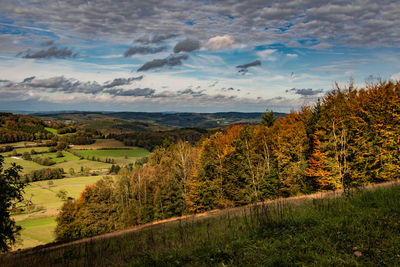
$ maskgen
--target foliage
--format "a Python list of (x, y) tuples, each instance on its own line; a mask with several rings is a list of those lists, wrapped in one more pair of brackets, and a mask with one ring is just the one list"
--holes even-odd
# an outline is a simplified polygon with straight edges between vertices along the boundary
[(21, 169), (21, 167), (14, 164), (8, 169), (3, 169), (3, 158), (4, 157), (0, 156), (0, 223), (0, 251), (4, 252), (5, 251), (9, 250), (11, 245), (15, 244), (15, 236), (20, 229), (10, 217), (10, 213), (12, 209), (16, 204), (16, 202), (23, 200), (23, 189), (25, 185), (20, 178), (19, 172)]
[(30, 180), (31, 182), (45, 180), (61, 179), (65, 173), (63, 169), (61, 168), (47, 168), (45, 169), (35, 170), (28, 174), (24, 175), (24, 177), (25, 181), (29, 182)]
[(22, 141), (32, 141), (36, 140), (49, 139), (53, 137), (53, 134), (45, 130), (46, 123), (42, 120), (37, 118), (23, 115), (16, 115), (9, 113), (0, 112), (0, 143), (10, 143)]
[[(251, 126), (237, 125), (227, 128), (208, 137), (204, 137), (195, 145), (181, 139), (174, 143), (164, 140), (162, 145), (156, 147), (146, 163), (140, 164), (132, 170), (124, 168), (117, 170), (115, 165), (113, 172), (119, 174), (119, 179), (103, 183), (102, 187), (110, 186), (107, 200), (119, 216), (113, 228), (107, 225), (106, 229), (121, 229), (125, 227), (184, 214), (197, 213), (219, 208), (234, 207), (271, 199), (320, 191), (343, 189), (396, 179), (400, 174), (400, 152), (399, 148), (400, 116), (400, 83), (388, 82), (362, 89), (356, 89), (351, 85), (345, 89), (338, 88), (328, 94), (313, 107), (306, 107), (278, 119), (272, 124)], [(93, 234), (97, 232), (83, 229), (78, 236), (83, 237), (83, 233)], [(102, 221), (94, 221), (93, 224), (109, 224)], [(85, 199), (75, 205), (85, 205)], [(74, 220), (78, 222), (81, 220), (78, 215)], [(101, 213), (103, 207), (97, 207)]]
[(276, 120), (276, 118), (273, 111), (272, 110), (268, 110), (262, 114), (261, 120), (261, 124), (267, 127), (271, 127), (274, 123)]

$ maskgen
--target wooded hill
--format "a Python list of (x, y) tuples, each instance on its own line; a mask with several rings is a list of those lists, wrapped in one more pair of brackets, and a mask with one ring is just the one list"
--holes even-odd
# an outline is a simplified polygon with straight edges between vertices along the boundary
[[(93, 129), (93, 121), (103, 121), (106, 123), (115, 120), (125, 122), (125, 128), (137, 131), (153, 130), (158, 126), (161, 130), (179, 128), (195, 127), (196, 128), (213, 128), (226, 126), (239, 123), (258, 123), (262, 114), (262, 113), (223, 112), (217, 113), (202, 113), (150, 112), (74, 112), (70, 113), (32, 113), (31, 115), (40, 117), (47, 120), (68, 121), (72, 121), (90, 124)], [(276, 117), (284, 116), (284, 113), (275, 113)], [(128, 125), (130, 121), (130, 127)]]
[(204, 139), (194, 146), (182, 141), (175, 144), (169, 144), (156, 148), (149, 158), (148, 163), (130, 172), (124, 169), (120, 171), (118, 180), (107, 178), (85, 189), (79, 199), (66, 201), (57, 219), (57, 239), (62, 241), (100, 234), (156, 220), (214, 209), (238, 206), (258, 201), (314, 192), (345, 188), (397, 179), (400, 173), (400, 152), (399, 148), (400, 116), (400, 83), (388, 82), (357, 89), (351, 85), (344, 89), (338, 88), (329, 93), (313, 107), (304, 107), (298, 112), (293, 111), (286, 116), (274, 121), (274, 117), (269, 114), (263, 115), (263, 125), (235, 125)]

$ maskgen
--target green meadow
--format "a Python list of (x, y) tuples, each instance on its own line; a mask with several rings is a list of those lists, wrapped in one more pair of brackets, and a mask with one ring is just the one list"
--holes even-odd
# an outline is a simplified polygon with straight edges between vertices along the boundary
[(78, 198), (86, 185), (95, 183), (103, 177), (101, 176), (89, 176), (87, 177), (81, 177), (67, 178), (56, 180), (39, 181), (30, 183), (25, 189), (24, 198), (31, 200), (33, 204), (37, 207), (37, 211), (30, 213), (25, 213), (12, 216), (16, 223), (24, 228), (21, 233), (20, 241), (14, 249), (30, 247), (55, 241), (53, 233), (56, 225), (55, 218), (64, 201), (57, 197), (57, 193), (61, 190), (66, 191), (68, 197)]
[[(4, 165), (6, 169), (14, 163), (23, 167), (21, 174), (28, 174), (33, 171), (48, 168), (63, 168), (65, 173), (66, 178), (54, 180), (49, 180), (32, 182), (25, 188), (24, 199), (32, 201), (34, 207), (31, 211), (13, 215), (14, 220), (23, 227), (21, 234), (21, 241), (14, 249), (30, 247), (50, 242), (54, 240), (53, 232), (55, 227), (55, 217), (62, 206), (63, 202), (57, 195), (61, 190), (66, 192), (68, 197), (78, 198), (80, 194), (86, 185), (95, 183), (105, 175), (113, 164), (103, 162), (106, 158), (114, 160), (116, 164), (125, 165), (130, 163), (134, 163), (136, 159), (149, 155), (147, 150), (140, 148), (126, 147), (122, 142), (112, 139), (98, 139), (93, 145), (75, 146), (89, 150), (79, 150), (75, 149), (70, 152), (66, 151), (62, 151), (63, 157), (57, 157), (57, 152), (48, 152), (50, 147), (36, 147), (18, 148), (13, 151), (0, 153), (4, 158)], [(20, 156), (11, 156), (15, 153), (22, 154), (26, 152), (31, 153), (32, 149), (39, 153), (30, 156), (33, 158), (50, 158), (55, 164), (48, 166), (44, 166), (29, 160), (25, 160)], [(81, 159), (72, 153), (77, 153), (85, 158)], [(56, 134), (56, 130), (51, 128), (46, 129)], [(101, 161), (92, 160), (92, 157), (99, 158)], [(93, 176), (82, 176), (90, 174), (101, 174)], [(80, 171), (85, 169), (85, 175)]]
[(22, 227), (16, 249), (21, 248), (25, 248), (32, 247), (45, 244), (54, 241), (54, 231), (56, 224), (55, 217), (44, 217), (46, 218), (32, 219), (18, 222), (17, 225)]
[(58, 134), (56, 129), (47, 127), (45, 127), (45, 130), (55, 135), (60, 136), (60, 134)]
[(92, 157), (99, 158), (104, 161), (107, 158), (112, 158), (115, 160), (116, 164), (125, 164), (134, 163), (135, 160), (139, 158), (144, 157), (149, 155), (149, 152), (145, 149), (141, 148), (138, 148), (134, 149), (115, 149), (93, 150), (71, 150), (74, 152), (79, 154), (85, 158), (89, 157), (90, 160)]
[(23, 148), (17, 148), (12, 151), (1, 153), (1, 155), (6, 156), (4, 157), (11, 156), (16, 152), (18, 154), (22, 154), (26, 152), (31, 153), (32, 150), (34, 150), (39, 153), (46, 152), (49, 150), (49, 147), (27, 147)]

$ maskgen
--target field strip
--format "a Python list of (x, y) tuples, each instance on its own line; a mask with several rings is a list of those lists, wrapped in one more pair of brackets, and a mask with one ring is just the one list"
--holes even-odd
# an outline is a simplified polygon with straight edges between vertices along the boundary
[[(56, 249), (73, 246), (79, 244), (88, 243), (97, 240), (102, 240), (124, 235), (145, 229), (149, 229), (170, 224), (188, 219), (199, 220), (215, 217), (227, 214), (235, 216), (246, 215), (248, 210), (249, 212), (253, 206), (257, 206), (278, 204), (283, 202), (288, 203), (295, 203), (313, 199), (334, 198), (340, 197), (343, 193), (343, 190), (336, 190), (338, 191), (320, 192), (311, 194), (285, 198), (280, 198), (273, 200), (251, 204), (245, 206), (213, 210), (198, 214), (181, 216), (149, 223), (132, 227), (132, 228), (117, 231), (96, 236), (77, 240), (66, 243), (51, 243), (31, 248), (28, 248), (17, 251), (13, 251), (4, 255), (9, 256), (17, 256), (21, 253), (34, 253), (54, 250)], [(367, 190), (371, 190), (382, 187), (387, 187), (399, 183), (399, 180), (377, 184), (373, 184), (360, 188)]]
[[(61, 187), (67, 187), (80, 186), (84, 186), (88, 184), (66, 184), (64, 185), (51, 185), (50, 188)], [(38, 186), (36, 187), (29, 187), (29, 189), (50, 189), (46, 186), (42, 186), (44, 187)]]

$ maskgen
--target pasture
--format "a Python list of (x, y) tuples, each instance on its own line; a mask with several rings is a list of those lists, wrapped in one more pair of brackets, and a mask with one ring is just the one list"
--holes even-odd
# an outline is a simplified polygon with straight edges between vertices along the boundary
[(16, 224), (22, 227), (20, 234), (19, 241), (14, 249), (25, 248), (32, 247), (45, 244), (54, 241), (54, 231), (56, 224), (55, 217), (45, 217), (47, 218), (32, 219), (19, 222)]
[(74, 152), (79, 154), (85, 158), (89, 157), (90, 160), (93, 156), (94, 158), (98, 158), (101, 160), (106, 160), (106, 158), (110, 158), (114, 159), (116, 164), (125, 165), (130, 163), (134, 163), (138, 158), (141, 158), (149, 155), (149, 152), (145, 149), (141, 148), (137, 148), (135, 149), (114, 149), (92, 150), (71, 150)]
[(63, 201), (56, 194), (61, 190), (65, 190), (68, 197), (78, 198), (86, 185), (93, 184), (102, 178), (102, 176), (89, 176), (85, 177), (66, 178), (57, 180), (51, 180), (51, 184), (47, 181), (31, 182), (25, 189), (24, 198), (31, 200), (33, 204), (40, 208), (38, 211), (30, 213), (26, 213), (14, 215), (13, 218), (23, 229), (21, 233), (21, 240), (15, 249), (35, 246), (51, 242), (54, 240), (53, 233), (56, 225), (55, 218), (59, 209), (63, 206)]

